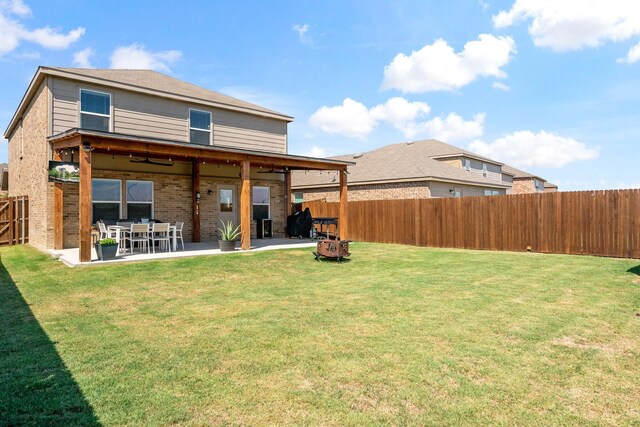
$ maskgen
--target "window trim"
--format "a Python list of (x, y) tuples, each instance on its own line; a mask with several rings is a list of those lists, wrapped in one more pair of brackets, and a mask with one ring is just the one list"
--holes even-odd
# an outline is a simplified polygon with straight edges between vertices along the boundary
[(138, 204), (151, 204), (151, 215), (149, 219), (153, 219), (155, 216), (155, 191), (154, 193), (155, 188), (154, 181), (148, 180), (125, 180), (125, 195), (127, 195), (127, 184), (130, 182), (142, 182), (151, 184), (151, 202), (139, 201), (133, 201), (129, 202), (128, 197), (125, 196), (125, 204), (127, 208), (127, 217), (129, 217), (129, 210), (128, 205), (129, 203)]
[[(271, 187), (263, 185), (256, 185), (252, 186), (252, 199), (251, 203), (252, 207), (252, 221), (253, 219), (253, 206), (257, 205), (260, 206), (268, 206), (268, 214), (267, 219), (271, 219)], [(266, 188), (268, 191), (268, 202), (266, 203), (257, 203), (253, 198), (253, 190), (256, 188)]]
[(464, 161), (464, 168), (466, 171), (470, 171), (471, 169), (471, 160), (465, 158)]
[[(294, 191), (293, 194), (293, 203), (303, 203), (304, 201), (304, 192), (302, 191)], [(300, 196), (298, 199), (297, 195), (301, 195)]]
[[(191, 136), (190, 134), (191, 130), (194, 130), (202, 132), (209, 132), (209, 145), (213, 145), (213, 116), (210, 111), (202, 110), (190, 107), (188, 113), (189, 141), (189, 143), (193, 143), (191, 140)], [(208, 130), (197, 128), (191, 126), (191, 112), (193, 111), (203, 113), (209, 114), (209, 128)]]
[(487, 176), (488, 168), (488, 167), (486, 163), (482, 163), (482, 169), (484, 178), (485, 177)]
[[(122, 216), (122, 180), (113, 178), (92, 178), (92, 185), (94, 180), (99, 181), (107, 181), (118, 182), (119, 195), (119, 199), (117, 202), (119, 207), (118, 210), (118, 215), (120, 219)], [(91, 209), (92, 215), (92, 224), (95, 224), (95, 220), (93, 217), (93, 203), (104, 204), (115, 204), (115, 201), (97, 200), (93, 197), (93, 190), (92, 192), (92, 211)]]
[[(113, 109), (112, 94), (108, 92), (104, 92), (92, 89), (83, 88), (79, 88), (78, 109), (78, 127), (82, 129), (82, 114), (86, 114), (95, 116), (100, 117), (107, 117), (109, 120), (108, 131), (113, 133)], [(109, 96), (109, 114), (107, 115), (99, 113), (89, 112), (82, 110), (82, 92), (88, 92), (96, 94), (105, 95)]]

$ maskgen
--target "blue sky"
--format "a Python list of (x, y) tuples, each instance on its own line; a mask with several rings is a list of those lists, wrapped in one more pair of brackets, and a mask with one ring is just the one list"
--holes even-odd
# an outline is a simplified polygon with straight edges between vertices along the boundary
[[(289, 153), (323, 156), (365, 151), (391, 143), (435, 137), (536, 173), (568, 190), (640, 187), (637, 163), (640, 156), (640, 5), (628, 0), (446, 1), (349, 1), (117, 2), (0, 0), (0, 125), (4, 131), (38, 65), (132, 68), (149, 67), (184, 80), (295, 116), (289, 128)], [(7, 142), (0, 144), (0, 161), (7, 161)]]

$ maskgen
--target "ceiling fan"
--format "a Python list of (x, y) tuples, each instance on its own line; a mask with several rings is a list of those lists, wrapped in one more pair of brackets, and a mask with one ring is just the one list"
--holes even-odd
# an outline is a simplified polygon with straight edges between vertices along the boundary
[(161, 166), (167, 166), (169, 167), (174, 165), (174, 161), (170, 161), (170, 163), (158, 162), (159, 161), (150, 160), (148, 152), (145, 158), (143, 159), (133, 159), (129, 161), (133, 163), (138, 163), (154, 165)]

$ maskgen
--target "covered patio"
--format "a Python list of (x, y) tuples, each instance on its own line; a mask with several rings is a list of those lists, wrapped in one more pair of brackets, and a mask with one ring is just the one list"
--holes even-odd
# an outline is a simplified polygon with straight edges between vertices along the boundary
[[(189, 230), (192, 244), (204, 241), (200, 223), (207, 223), (207, 238), (211, 239), (211, 215), (200, 206), (203, 196), (201, 184), (206, 177), (210, 183), (213, 178), (204, 176), (202, 170), (212, 165), (223, 166), (238, 183), (239, 203), (239, 222), (242, 232), (240, 249), (247, 251), (276, 245), (273, 239), (257, 244), (251, 240), (252, 210), (252, 174), (263, 173), (281, 177), (277, 185), (283, 188), (281, 195), (275, 196), (284, 208), (273, 212), (279, 224), (286, 224), (286, 218), (291, 212), (291, 186), (290, 171), (295, 170), (316, 170), (332, 172), (339, 176), (340, 194), (340, 210), (338, 218), (338, 235), (343, 239), (347, 238), (348, 223), (347, 212), (347, 169), (349, 162), (206, 145), (202, 145), (113, 133), (78, 129), (72, 129), (48, 138), (54, 160), (78, 162), (80, 173), (77, 196), (78, 226), (77, 263), (89, 262), (96, 257), (92, 253), (92, 197), (92, 178), (105, 176), (105, 170), (94, 170), (94, 160), (107, 157), (115, 160), (127, 159), (133, 156), (174, 163), (179, 161), (183, 170), (182, 175), (175, 175), (173, 195), (155, 194), (154, 198), (174, 197), (178, 191), (182, 201), (186, 200), (183, 193), (190, 192), (190, 206)], [(70, 214), (64, 191), (69, 191), (67, 184), (54, 183), (53, 202), (54, 251), (66, 251), (74, 249), (65, 246), (65, 232), (69, 234)], [(110, 170), (111, 176), (135, 174), (136, 169)], [(209, 250), (217, 250), (217, 242), (207, 242)], [(170, 172), (164, 175), (165, 182), (173, 178)], [(155, 258), (169, 256), (156, 253)], [(72, 260), (71, 252), (64, 252)], [(173, 257), (181, 252), (172, 252)], [(182, 212), (187, 206), (180, 206)], [(176, 221), (170, 217), (167, 221)]]
[[(213, 241), (197, 242), (186, 242), (184, 250), (172, 252), (140, 253), (141, 252), (123, 254), (110, 261), (99, 261), (103, 263), (138, 262), (153, 260), (203, 256), (220, 255), (231, 254), (241, 252), (241, 250), (226, 252), (220, 250), (217, 242)], [(316, 242), (309, 239), (305, 239), (273, 238), (275, 239), (254, 240), (251, 245), (250, 251), (262, 251), (301, 248), (309, 248), (311, 257), (311, 248), (316, 248)], [(80, 261), (80, 255), (79, 248), (69, 248), (71, 249), (50, 250), (49, 253), (67, 265), (73, 267), (87, 265), (96, 264), (96, 257), (95, 249), (91, 248), (91, 253), (93, 261)]]

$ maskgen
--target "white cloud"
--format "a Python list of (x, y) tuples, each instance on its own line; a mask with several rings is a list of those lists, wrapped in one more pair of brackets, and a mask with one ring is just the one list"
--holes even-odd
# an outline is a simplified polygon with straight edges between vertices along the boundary
[(506, 76), (501, 68), (507, 64), (512, 56), (516, 51), (515, 43), (511, 37), (486, 34), (481, 34), (477, 40), (466, 43), (463, 50), (457, 53), (445, 40), (439, 39), (430, 45), (426, 45), (417, 51), (413, 51), (409, 56), (400, 52), (384, 70), (383, 89), (397, 89), (405, 93), (422, 93), (432, 91), (447, 91), (457, 89), (470, 83), (480, 76), (493, 76), (499, 78)]
[(618, 62), (621, 63), (625, 63), (632, 64), (640, 60), (640, 43), (639, 43), (630, 48), (626, 57), (618, 59), (617, 63)]
[(503, 10), (493, 17), (493, 23), (496, 28), (503, 28), (511, 26), (521, 21), (530, 19), (531, 23), (528, 30), (536, 46), (548, 48), (559, 52), (571, 50), (576, 50), (587, 47), (596, 47), (607, 41), (623, 41), (640, 34), (640, 2), (632, 0), (516, 0), (508, 11)]
[(504, 91), (510, 91), (510, 87), (507, 85), (501, 82), (494, 82), (492, 85), (493, 88)]
[(25, 16), (30, 15), (31, 11), (22, 1), (15, 0), (13, 1), (4, 1), (0, 2), (0, 56), (13, 51), (19, 46), (22, 41), (29, 41), (49, 49), (66, 49), (85, 34), (85, 28), (79, 27), (65, 34), (48, 26), (32, 30), (28, 30), (21, 22), (7, 15)]
[(75, 52), (73, 56), (73, 64), (78, 67), (83, 68), (93, 68), (90, 62), (90, 58), (94, 53), (93, 49), (89, 48), (85, 48), (83, 50)]
[(381, 104), (369, 109), (363, 104), (348, 98), (343, 101), (342, 105), (331, 107), (324, 106), (319, 109), (311, 116), (310, 123), (313, 127), (318, 128), (325, 132), (359, 138), (363, 138), (370, 134), (380, 122), (388, 123), (400, 131), (409, 139), (419, 135), (451, 141), (455, 141), (476, 138), (482, 135), (483, 131), (484, 113), (478, 114), (471, 121), (466, 121), (459, 115), (452, 113), (445, 117), (437, 117), (430, 120), (423, 120), (430, 112), (430, 106), (423, 102), (412, 102), (400, 97), (394, 97)]
[(484, 12), (485, 11), (490, 7), (490, 4), (487, 2), (482, 0), (478, 0), (478, 3)]
[(455, 113), (451, 113), (444, 118), (437, 117), (420, 125), (422, 133), (429, 138), (433, 138), (448, 142), (453, 142), (467, 140), (479, 137), (483, 134), (483, 126), (486, 115), (483, 113), (479, 113), (474, 116), (472, 121), (466, 121), (460, 116)]
[(474, 141), (468, 146), (470, 150), (486, 157), (493, 158), (518, 167), (540, 167), (559, 168), (573, 162), (592, 159), (599, 156), (600, 148), (590, 148), (584, 143), (571, 138), (564, 137), (542, 130), (537, 133), (529, 131), (518, 131), (504, 136), (491, 143), (486, 143), (482, 141)]
[(309, 34), (308, 33), (309, 28), (309, 24), (306, 23), (302, 25), (298, 24), (293, 25), (293, 30), (298, 33), (298, 38), (301, 43), (308, 44), (312, 42), (312, 40)]
[(171, 72), (169, 66), (181, 59), (182, 55), (181, 51), (173, 50), (157, 52), (153, 52), (146, 50), (144, 45), (135, 43), (131, 45), (119, 47), (114, 50), (110, 58), (110, 68), (121, 69), (149, 69), (166, 72)]
[(0, 9), (6, 10), (11, 13), (15, 15), (25, 17), (31, 15), (31, 9), (21, 0), (2, 0), (0, 3)]
[(314, 113), (310, 119), (310, 124), (314, 127), (318, 128), (327, 133), (340, 134), (357, 138), (363, 138), (369, 134), (376, 126), (376, 122), (371, 116), (366, 106), (347, 97), (341, 105), (332, 107), (323, 106)]
[(317, 157), (322, 158), (327, 157), (327, 149), (325, 148), (320, 147), (316, 146), (312, 146), (311, 149), (303, 154), (302, 155), (310, 157)]
[(45, 27), (23, 33), (22, 37), (26, 40), (36, 43), (46, 48), (53, 49), (66, 49), (73, 43), (82, 37), (86, 32), (85, 28), (80, 27), (71, 31), (66, 34), (63, 34), (49, 27)]
[(428, 104), (421, 102), (410, 102), (403, 98), (399, 97), (395, 97), (386, 101), (386, 103), (374, 107), (369, 111), (371, 118), (377, 121), (385, 121), (390, 123), (397, 129), (403, 132), (404, 135), (410, 138), (420, 133), (419, 125), (415, 122), (418, 118), (428, 114), (431, 110)]

